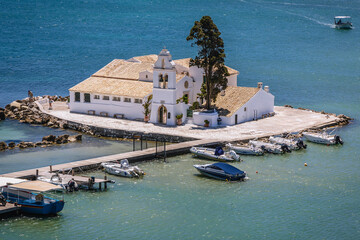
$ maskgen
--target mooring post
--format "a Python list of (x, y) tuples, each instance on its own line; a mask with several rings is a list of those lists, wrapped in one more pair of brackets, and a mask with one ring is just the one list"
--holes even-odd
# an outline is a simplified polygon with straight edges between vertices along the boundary
[(145, 148), (148, 149), (148, 142), (146, 138), (145, 143), (145, 145), (146, 143)]
[(166, 142), (164, 138), (164, 162), (166, 162)]
[(107, 176), (105, 174), (104, 178), (105, 182), (104, 183), (104, 189), (107, 189), (107, 184), (106, 179), (107, 181)]
[(133, 135), (133, 151), (135, 151), (135, 137)]
[(143, 135), (140, 135), (141, 146), (141, 150), (143, 150)]
[(52, 165), (48, 166), (50, 167), (50, 174), (52, 171)]
[(101, 190), (102, 186), (101, 187), (101, 182), (99, 182), (99, 190)]
[(39, 174), (39, 170), (37, 168), (36, 170), (36, 178), (37, 178)]
[(74, 169), (72, 167), (72, 176), (76, 175), (74, 173)]
[(157, 145), (158, 141), (156, 137), (155, 142), (156, 146), (154, 147), (156, 148), (155, 157), (157, 157)]

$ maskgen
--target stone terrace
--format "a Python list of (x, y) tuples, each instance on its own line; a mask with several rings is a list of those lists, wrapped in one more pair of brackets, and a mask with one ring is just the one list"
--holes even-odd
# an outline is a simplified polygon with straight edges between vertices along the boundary
[(286, 132), (296, 132), (310, 128), (319, 127), (326, 125), (335, 124), (338, 119), (336, 116), (323, 114), (310, 111), (277, 106), (275, 109), (275, 116), (232, 126), (212, 128), (206, 128), (191, 124), (186, 124), (181, 126), (171, 127), (155, 124), (123, 119), (119, 119), (81, 114), (70, 113), (65, 103), (61, 102), (55, 102), (53, 106), (53, 110), (48, 110), (48, 104), (43, 105), (43, 111), (58, 118), (91, 126), (97, 127), (130, 131), (137, 131), (147, 133), (153, 133), (179, 136), (197, 139), (225, 141), (235, 141), (255, 138), (256, 137), (262, 137), (279, 134)]

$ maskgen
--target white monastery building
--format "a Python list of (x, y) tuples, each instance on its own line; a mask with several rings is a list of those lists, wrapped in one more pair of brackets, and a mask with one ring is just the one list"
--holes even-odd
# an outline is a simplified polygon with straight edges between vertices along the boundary
[[(152, 94), (150, 122), (172, 126), (176, 124), (176, 116), (183, 114), (182, 122), (190, 121), (198, 125), (204, 125), (204, 121), (208, 120), (210, 126), (225, 125), (233, 125), (272, 115), (274, 111), (274, 97), (269, 91), (268, 85), (263, 88), (262, 83), (258, 83), (257, 87), (237, 87), (237, 76), (239, 72), (227, 66), (229, 74), (228, 78), (228, 87), (219, 94), (214, 104), (216, 111), (211, 112), (189, 111), (189, 107), (196, 101), (200, 101), (197, 96), (204, 81), (203, 69), (193, 66), (189, 66), (190, 58), (173, 60), (168, 50), (164, 49), (158, 55), (150, 55), (135, 57), (127, 60), (115, 59), (90, 77), (69, 89), (70, 93), (70, 101), (69, 106), (71, 112), (137, 120), (144, 120), (144, 103)], [(184, 96), (188, 97), (188, 103), (176, 100)]]

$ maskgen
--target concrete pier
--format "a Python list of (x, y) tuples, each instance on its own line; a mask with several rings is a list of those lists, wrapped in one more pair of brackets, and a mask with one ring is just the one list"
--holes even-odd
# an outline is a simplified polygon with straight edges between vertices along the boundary
[[(157, 157), (164, 159), (165, 153), (163, 147), (158, 147), (158, 149), (155, 148), (151, 148), (143, 150), (124, 153), (106, 156), (84, 160), (61, 164), (34, 169), (27, 170), (9, 173), (4, 174), (0, 175), (1, 177), (24, 178), (30, 178), (36, 175), (36, 174), (41, 175), (46, 173), (50, 171), (55, 172), (64, 170), (68, 169), (72, 169), (76, 172), (78, 172), (96, 168), (103, 162), (116, 161), (123, 159), (128, 159), (130, 163), (147, 160), (151, 160)], [(197, 141), (184, 142), (176, 144), (166, 145), (166, 157), (187, 153), (192, 146), (203, 146), (216, 145), (219, 141), (207, 140), (195, 140)]]

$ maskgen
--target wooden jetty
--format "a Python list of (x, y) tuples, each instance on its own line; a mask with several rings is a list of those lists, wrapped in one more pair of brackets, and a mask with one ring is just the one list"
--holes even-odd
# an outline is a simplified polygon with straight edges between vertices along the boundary
[(7, 217), (11, 215), (15, 215), (19, 213), (19, 211), (20, 207), (10, 203), (7, 203), (6, 206), (0, 206), (0, 218)]
[[(61, 172), (63, 173), (67, 171), (79, 172), (91, 169), (98, 168), (100, 164), (104, 162), (117, 161), (123, 159), (128, 159), (130, 163), (139, 161), (150, 160), (159, 157), (166, 159), (166, 157), (182, 154), (188, 153), (190, 148), (193, 146), (209, 146), (219, 144), (219, 141), (209, 140), (196, 140), (194, 141), (184, 142), (176, 144), (165, 145), (162, 147), (158, 147), (150, 148), (143, 150), (123, 153), (106, 156), (84, 160), (77, 161), (68, 163), (33, 169), (9, 173), (4, 174), (0, 175), (1, 177), (24, 178), (33, 178), (38, 175), (44, 174), (50, 172)], [(110, 182), (107, 180), (97, 179), (95, 182), (101, 184), (101, 183)], [(71, 176), (75, 179), (76, 178), (85, 178), (81, 180), (88, 180), (88, 177)]]

